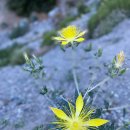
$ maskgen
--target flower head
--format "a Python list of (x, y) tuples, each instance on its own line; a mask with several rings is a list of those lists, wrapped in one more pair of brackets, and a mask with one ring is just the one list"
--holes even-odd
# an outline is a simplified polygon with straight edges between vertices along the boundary
[(64, 46), (70, 43), (73, 44), (75, 42), (83, 42), (85, 40), (82, 36), (86, 33), (86, 31), (82, 31), (82, 33), (76, 26), (72, 25), (70, 26), (69, 26), (65, 28), (63, 28), (63, 29), (59, 31), (59, 36), (58, 37), (54, 37), (53, 39), (58, 41), (62, 43), (60, 44)]
[(115, 63), (115, 67), (118, 68), (122, 67), (123, 64), (125, 60), (125, 55), (123, 51), (121, 51), (121, 52), (117, 54)]
[(29, 59), (28, 55), (26, 54), (28, 53), (24, 53), (24, 57), (27, 62)]
[(80, 94), (77, 99), (76, 102), (76, 110), (74, 107), (71, 103), (68, 102), (69, 106), (70, 112), (68, 115), (63, 111), (60, 109), (54, 108), (52, 107), (50, 108), (53, 112), (58, 118), (58, 121), (56, 122), (52, 122), (57, 125), (57, 128), (61, 128), (63, 130), (88, 130), (89, 128), (93, 128), (98, 127), (107, 123), (108, 122), (109, 122), (108, 120), (100, 119), (101, 118), (90, 119), (92, 114), (95, 111), (84, 107), (84, 103), (82, 95)]

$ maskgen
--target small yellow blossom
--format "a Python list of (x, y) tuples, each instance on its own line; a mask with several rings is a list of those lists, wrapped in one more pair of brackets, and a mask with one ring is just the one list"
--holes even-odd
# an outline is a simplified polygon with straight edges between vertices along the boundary
[(28, 53), (24, 53), (24, 57), (27, 62), (29, 59), (28, 55), (26, 54)]
[(83, 98), (81, 94), (80, 94), (77, 99), (76, 102), (76, 110), (74, 107), (70, 102), (68, 102), (69, 106), (70, 112), (71, 113), (67, 114), (63, 111), (59, 109), (51, 107), (50, 108), (53, 112), (58, 118), (58, 121), (56, 122), (54, 122), (52, 123), (57, 125), (57, 128), (61, 128), (63, 130), (89, 130), (89, 128), (95, 128), (105, 124), (109, 122), (108, 120), (100, 119), (101, 118), (90, 119), (92, 114), (95, 111), (93, 110), (88, 109), (90, 108), (85, 108)]
[(81, 32), (76, 26), (72, 25), (70, 26), (69, 26), (65, 28), (63, 28), (63, 29), (59, 31), (59, 36), (57, 37), (53, 37), (53, 39), (58, 41), (62, 43), (60, 44), (64, 46), (70, 43), (73, 44), (75, 42), (79, 42), (79, 43), (84, 41), (85, 39), (83, 37), (86, 32), (87, 31), (83, 31)]
[(125, 55), (123, 51), (121, 51), (121, 52), (117, 54), (116, 58), (115, 67), (118, 68), (122, 67), (123, 64), (125, 60)]

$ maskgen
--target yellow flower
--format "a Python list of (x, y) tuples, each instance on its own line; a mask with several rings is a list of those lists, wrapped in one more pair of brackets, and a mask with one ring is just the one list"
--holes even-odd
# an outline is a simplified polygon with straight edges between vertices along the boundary
[(121, 51), (121, 52), (117, 54), (116, 58), (115, 67), (118, 68), (122, 67), (123, 64), (125, 60), (125, 55), (123, 51)]
[(53, 39), (58, 41), (62, 43), (60, 44), (64, 46), (70, 43), (73, 44), (75, 42), (83, 42), (85, 40), (82, 36), (86, 33), (86, 31), (82, 31), (82, 33), (76, 26), (70, 25), (72, 26), (69, 26), (65, 28), (63, 28), (63, 29), (59, 31), (59, 36), (57, 37), (53, 37)]
[(90, 119), (92, 114), (95, 111), (93, 110), (89, 110), (89, 108), (85, 108), (84, 105), (84, 103), (82, 95), (80, 94), (77, 99), (76, 102), (76, 110), (74, 107), (71, 103), (68, 102), (69, 106), (70, 112), (68, 115), (63, 111), (59, 109), (51, 107), (50, 109), (52, 110), (54, 114), (58, 117), (58, 121), (56, 122), (54, 122), (52, 123), (57, 125), (57, 128), (61, 128), (63, 130), (89, 130), (89, 128), (93, 128), (98, 127), (107, 123), (108, 122), (109, 122), (108, 120), (100, 119), (101, 118)]
[(29, 61), (29, 57), (28, 57), (27, 53), (24, 53), (24, 57), (26, 61)]

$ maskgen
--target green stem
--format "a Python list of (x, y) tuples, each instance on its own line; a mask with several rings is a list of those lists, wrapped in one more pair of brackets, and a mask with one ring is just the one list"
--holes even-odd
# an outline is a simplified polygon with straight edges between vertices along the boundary
[(77, 78), (76, 69), (75, 69), (77, 64), (76, 63), (76, 48), (77, 47), (73, 46), (72, 51), (72, 59), (73, 57), (72, 62), (73, 60), (72, 67), (72, 72), (74, 81), (76, 88), (76, 89), (78, 93), (78, 96), (80, 94), (79, 87), (78, 79)]
[(84, 96), (84, 100), (85, 98), (88, 94), (89, 93), (95, 89), (99, 87), (109, 80), (111, 78), (109, 77), (106, 78), (94, 86), (90, 89), (87, 90)]
[(79, 95), (80, 94), (78, 81), (77, 76), (74, 68), (72, 71), (75, 84), (78, 94)]

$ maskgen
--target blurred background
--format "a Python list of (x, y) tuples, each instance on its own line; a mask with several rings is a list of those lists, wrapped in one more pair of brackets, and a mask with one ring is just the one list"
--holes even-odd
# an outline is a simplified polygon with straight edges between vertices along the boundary
[[(40, 89), (44, 87), (45, 83), (39, 79), (36, 80), (22, 69), (25, 62), (23, 55), (24, 51), (30, 56), (34, 54), (41, 57), (45, 66), (48, 66), (46, 70), (47, 76), (47, 86), (50, 90), (50, 92), (53, 96), (53, 100), (57, 95), (61, 95), (65, 90), (65, 96), (71, 98), (74, 91), (74, 85), (71, 70), (71, 52), (70, 48), (66, 53), (59, 49), (52, 39), (52, 37), (57, 35), (57, 31), (69, 25), (75, 25), (84, 30), (88, 30), (86, 37), (87, 40), (77, 48), (78, 77), (80, 82), (81, 89), (86, 87), (92, 79), (96, 80), (97, 82), (102, 80), (106, 73), (104, 69), (100, 64), (104, 64), (106, 62), (110, 63), (112, 59), (120, 50), (124, 50), (129, 60), (130, 48), (130, 0), (0, 0), (0, 130), (44, 130), (43, 125), (47, 124), (51, 120), (49, 106), (54, 104), (40, 93)], [(94, 104), (96, 107), (100, 106), (104, 106), (104, 103), (109, 102), (110, 105), (114, 107), (128, 104), (130, 101), (130, 92), (129, 71), (124, 76), (118, 78), (106, 84), (106, 86), (99, 93)], [(93, 43), (93, 52), (98, 48), (103, 48), (103, 55), (99, 64), (90, 58), (91, 54), (87, 53), (88, 50), (86, 48), (89, 43)], [(107, 117), (117, 122), (117, 125), (126, 122), (130, 119), (129, 114), (123, 115), (121, 111), (109, 113)]]

